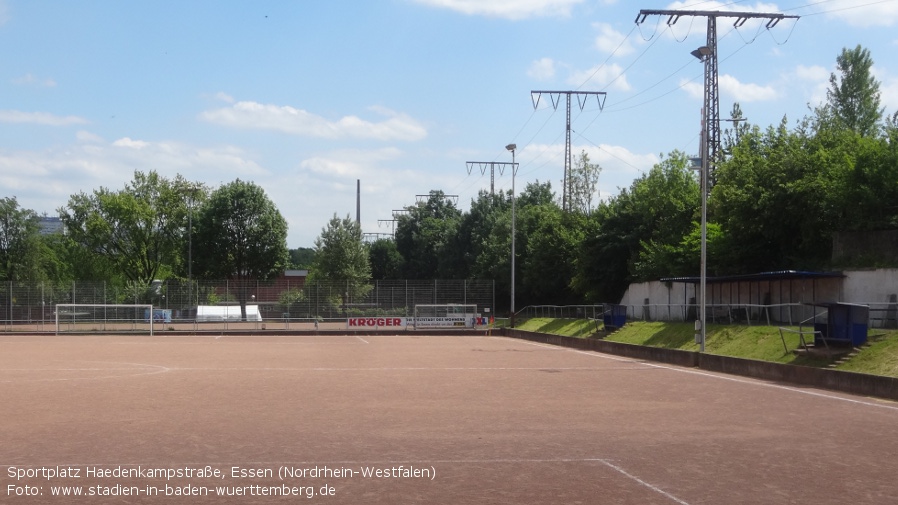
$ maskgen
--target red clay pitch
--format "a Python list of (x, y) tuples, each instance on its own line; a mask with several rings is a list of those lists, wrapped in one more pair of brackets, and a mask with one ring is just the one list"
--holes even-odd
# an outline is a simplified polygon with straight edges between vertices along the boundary
[(0, 336), (0, 504), (126, 503), (133, 504), (203, 503), (452, 504), (898, 504), (898, 404), (655, 364), (498, 337), (412, 335), (390, 336), (179, 337), (175, 336)]

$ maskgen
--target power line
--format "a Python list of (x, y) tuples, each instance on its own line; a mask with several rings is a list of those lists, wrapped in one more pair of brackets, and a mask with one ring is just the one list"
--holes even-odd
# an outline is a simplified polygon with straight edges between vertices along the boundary
[[(843, 7), (826, 10), (814, 13), (803, 14), (802, 16), (814, 16), (818, 15), (857, 9), (880, 4), (892, 2), (897, 0), (879, 0), (858, 5), (854, 5), (849, 7)], [(822, 0), (820, 1), (789, 9), (784, 9), (784, 11), (793, 11), (821, 4), (828, 3), (835, 0)]]
[[(629, 38), (636, 29), (636, 26), (634, 25), (630, 32), (624, 37), (618, 45), (598, 67), (594, 70), (592, 74), (581, 83), (576, 89), (579, 90), (584, 86), (597, 74), (599, 70), (605, 66), (608, 62), (617, 52)], [(606, 85), (606, 88), (622, 75), (622, 73)]]

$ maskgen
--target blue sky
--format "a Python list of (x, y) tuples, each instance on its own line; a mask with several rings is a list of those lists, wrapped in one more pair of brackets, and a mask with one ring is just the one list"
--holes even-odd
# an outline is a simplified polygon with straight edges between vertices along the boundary
[[(777, 2), (558, 0), (100, 1), (0, 0), (0, 197), (16, 197), (22, 207), (53, 215), (74, 194), (100, 188), (121, 189), (137, 169), (202, 181), (214, 187), (241, 177), (262, 186), (289, 223), (288, 247), (312, 247), (331, 216), (356, 216), (356, 181), (360, 179), (362, 227), (365, 233), (389, 233), (392, 214), (435, 188), (455, 196), (465, 211), (479, 190), (490, 190), (490, 176), (475, 168), (469, 175), (465, 161), (512, 161), (504, 146), (516, 142), (520, 167), (514, 182), (519, 192), (530, 181), (550, 182), (559, 194), (564, 162), (564, 106), (555, 111), (544, 98), (534, 111), (530, 90), (580, 90), (608, 92), (603, 111), (593, 102), (572, 109), (572, 152), (586, 151), (603, 169), (599, 182), (601, 199), (615, 194), (672, 150), (698, 153), (703, 66), (689, 52), (705, 43), (705, 18), (684, 17), (671, 27), (658, 15), (635, 25), (640, 8), (773, 12), (802, 16), (768, 30), (753, 20), (736, 30), (725, 17), (718, 20), (721, 118), (738, 102), (751, 123), (766, 127), (787, 116), (791, 125), (823, 100), (840, 50), (860, 44), (871, 51), (887, 114), (898, 110), (898, 0), (785, 0)], [(511, 173), (496, 173), (496, 191), (511, 188)]]

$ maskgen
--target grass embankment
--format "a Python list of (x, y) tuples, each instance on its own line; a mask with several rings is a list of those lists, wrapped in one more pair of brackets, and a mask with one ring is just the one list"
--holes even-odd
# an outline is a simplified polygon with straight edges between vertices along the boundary
[[(786, 352), (777, 326), (745, 326), (712, 324), (708, 327), (705, 349), (707, 353), (773, 362), (818, 367), (832, 367), (837, 369), (883, 376), (898, 377), (898, 330), (870, 329), (868, 344), (843, 362), (834, 365), (828, 360), (795, 355), (792, 350), (799, 348), (799, 335), (785, 332)], [(693, 323), (649, 322), (636, 321), (609, 335), (605, 340), (665, 348), (698, 351), (700, 346), (695, 343)], [(595, 334), (597, 329), (593, 321), (582, 320), (537, 318), (521, 322), (517, 327), (523, 330), (584, 338)]]

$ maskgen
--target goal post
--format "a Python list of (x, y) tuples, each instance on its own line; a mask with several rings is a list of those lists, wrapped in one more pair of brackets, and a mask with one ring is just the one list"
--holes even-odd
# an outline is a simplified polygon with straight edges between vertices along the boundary
[(415, 304), (414, 309), (414, 328), (473, 328), (488, 324), (478, 311), (476, 304)]
[(155, 310), (151, 304), (82, 304), (61, 303), (55, 305), (55, 316), (56, 334), (68, 332), (100, 332), (111, 331), (148, 332), (151, 337), (154, 332), (154, 322), (159, 320), (159, 309)]

